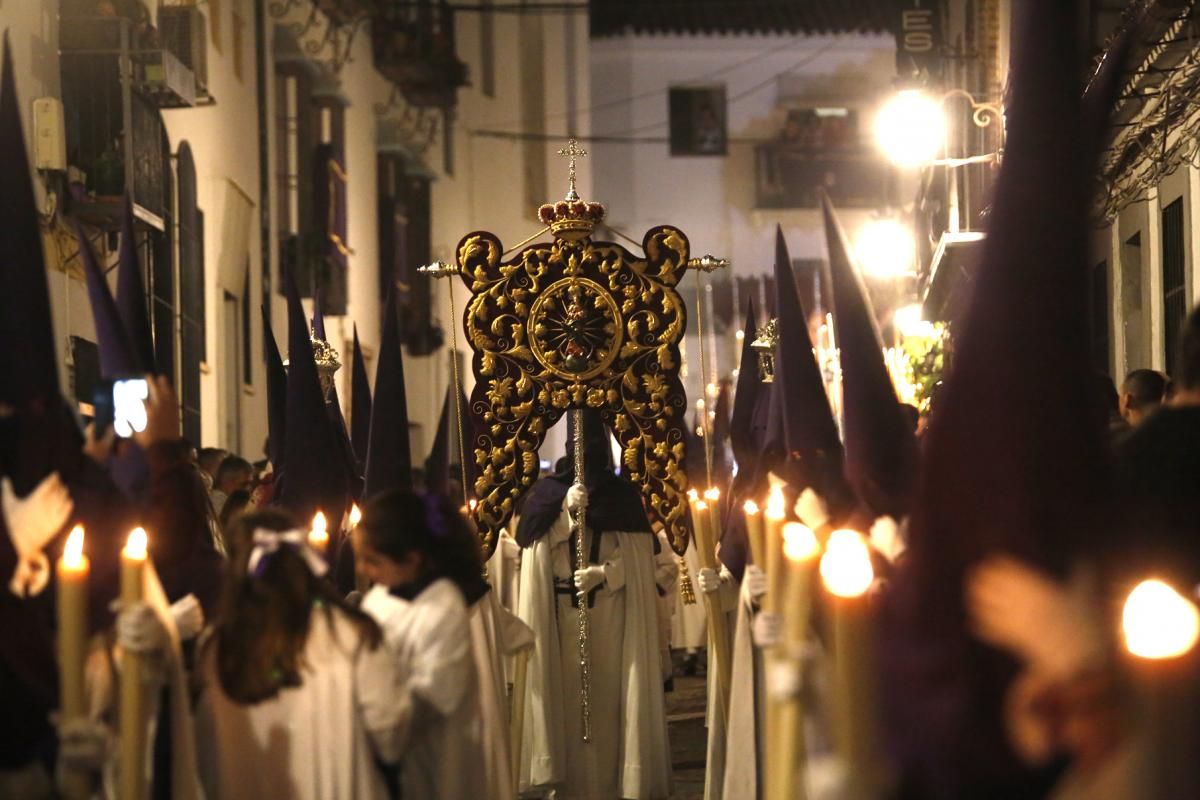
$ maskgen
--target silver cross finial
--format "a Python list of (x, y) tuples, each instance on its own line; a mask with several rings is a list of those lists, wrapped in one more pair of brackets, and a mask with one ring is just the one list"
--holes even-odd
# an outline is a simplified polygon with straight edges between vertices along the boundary
[(569, 158), (568, 167), (569, 190), (565, 200), (572, 201), (580, 199), (576, 187), (577, 165), (577, 158), (587, 156), (588, 152), (578, 145), (577, 139), (569, 138), (567, 147), (558, 150), (557, 155)]

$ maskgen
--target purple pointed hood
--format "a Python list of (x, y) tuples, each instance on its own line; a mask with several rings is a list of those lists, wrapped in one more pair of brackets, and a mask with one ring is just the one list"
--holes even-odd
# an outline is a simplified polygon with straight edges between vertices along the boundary
[(353, 343), (352, 366), (351, 441), (358, 465), (360, 474), (365, 470), (366, 456), (369, 439), (370, 421), (372, 406), (371, 392), (363, 354), (355, 325), (353, 332)]
[(916, 447), (909, 423), (903, 413), (883, 357), (882, 344), (867, 291), (851, 258), (845, 236), (829, 198), (821, 192), (829, 264), (829, 286), (842, 375), (842, 399), (846, 478), (872, 516), (889, 515), (898, 520), (907, 514), (915, 481)]
[[(454, 406), (454, 390), (452, 386), (447, 389), (433, 444), (426, 463), (426, 479), (429, 490), (447, 494), (450, 480), (461, 480), (465, 477), (456, 470), (451, 474), (451, 466), (460, 462), (459, 453), (452, 448), (454, 437), (452, 427), (457, 425), (456, 410)], [(463, 416), (464, 455), (466, 456), (465, 475), (467, 494), (473, 496), (474, 472), (473, 452), (469, 445), (472, 435), (469, 429), (471, 418), (467, 412), (465, 397), (460, 390), (458, 400)]]
[(140, 362), (132, 346), (127, 332), (102, 270), (97, 262), (91, 245), (77, 221), (75, 227), (76, 237), (84, 270), (97, 341), (101, 375), (107, 379), (139, 373)]
[(798, 491), (811, 486), (829, 502), (844, 503), (845, 491), (842, 475), (842, 446), (808, 328), (807, 317), (801, 304), (790, 259), (781, 228), (777, 227), (775, 264), (774, 268), (778, 339), (775, 355), (775, 409), (781, 418), (787, 457), (778, 472)]
[(342, 462), (340, 445), (327, 411), (313, 354), (309, 327), (293, 276), (289, 272), (285, 277), (288, 305), (288, 348), (289, 362), (287, 378), (286, 427), (287, 435), (284, 441), (281, 503), (303, 521), (309, 520), (318, 509), (324, 512), (333, 531), (350, 502), (350, 487)]
[(271, 328), (267, 308), (265, 303), (262, 307), (264, 351), (266, 369), (268, 416), (268, 456), (277, 473), (282, 470), (285, 449), (287, 414), (288, 374), (285, 368)]
[[(921, 737), (896, 737), (897, 756), (921, 796), (969, 796), (975, 787), (989, 787), (993, 796), (1038, 796), (1040, 777), (1020, 762), (1007, 744), (1003, 702), (1017, 662), (971, 637), (963, 597), (963, 577), (982, 557), (1005, 552), (1058, 575), (1106, 529), (1106, 459), (1102, 420), (1088, 413), (1091, 379), (1087, 345), (1086, 286), (1090, 200), (1099, 135), (1092, 129), (1105, 124), (1113, 91), (1103, 87), (1083, 109), (1077, 79), (1078, 12), (1074, 4), (1020, 0), (1013, 5), (1013, 57), (1007, 143), (971, 303), (956, 343), (954, 364), (928, 430), (910, 525), (907, 563), (893, 586), (886, 643), (887, 685), (905, 687), (905, 691), (888, 693), (891, 731), (922, 731)], [(1038, 386), (1036, 403), (1023, 401), (1029, 386)]]
[(27, 494), (49, 471), (58, 470), (68, 480), (81, 464), (81, 435), (61, 395), (51, 307), (42, 247), (40, 218), (35, 201), (16, 88), (11, 51), (5, 34), (3, 58), (0, 62), (0, 179), (0, 375), (0, 442), (0, 471), (12, 477), (17, 494)]
[(365, 473), (364, 500), (380, 492), (395, 488), (412, 488), (412, 467), (400, 322), (397, 307), (396, 288), (391, 287), (389, 294), (381, 335)]

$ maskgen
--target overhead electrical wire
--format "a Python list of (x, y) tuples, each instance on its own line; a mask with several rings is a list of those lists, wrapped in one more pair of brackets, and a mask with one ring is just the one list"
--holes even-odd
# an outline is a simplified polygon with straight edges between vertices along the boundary
[[(678, 81), (677, 85), (697, 84), (723, 75), (779, 52), (795, 46), (796, 42), (793, 38), (774, 47), (760, 51), (747, 58), (700, 75)], [(621, 106), (646, 98), (661, 95), (663, 90), (659, 88), (594, 104), (584, 109), (573, 111), (567, 110), (546, 114), (543, 119), (549, 120), (567, 117), (573, 114), (577, 116), (590, 115), (604, 109)], [(497, 123), (490, 123), (491, 127), (501, 128), (507, 125), (520, 123), (520, 118)]]

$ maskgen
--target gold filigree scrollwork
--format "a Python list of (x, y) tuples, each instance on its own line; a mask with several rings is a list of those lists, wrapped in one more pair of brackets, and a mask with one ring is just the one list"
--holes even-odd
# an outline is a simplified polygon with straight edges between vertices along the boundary
[(618, 244), (585, 238), (532, 245), (502, 262), (503, 247), (495, 235), (481, 231), (467, 236), (458, 244), (456, 267), (473, 294), (464, 314), (464, 330), (474, 351), (473, 366), (478, 379), (469, 405), (477, 432), (472, 447), (477, 466), (475, 517), (488, 555), (519, 498), (539, 476), (539, 450), (547, 431), (569, 408), (597, 408), (622, 447), (622, 466), (627, 476), (642, 488), (651, 520), (665, 529), (675, 552), (683, 554), (687, 541), (684, 416), (687, 404), (679, 373), (679, 344), (686, 328), (686, 309), (675, 287), (685, 274), (689, 259), (688, 239), (679, 229), (663, 226), (649, 230), (643, 240), (644, 256), (637, 257)]

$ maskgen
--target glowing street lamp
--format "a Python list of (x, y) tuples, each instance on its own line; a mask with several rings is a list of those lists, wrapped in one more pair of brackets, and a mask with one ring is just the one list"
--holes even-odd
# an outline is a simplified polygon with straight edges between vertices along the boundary
[(875, 121), (875, 133), (877, 142), (884, 154), (895, 164), (902, 167), (917, 167), (936, 159), (945, 141), (946, 120), (941, 102), (915, 89), (906, 89), (897, 93), (880, 109)]
[(879, 278), (895, 278), (911, 273), (913, 269), (915, 242), (911, 229), (895, 218), (881, 217), (868, 222), (858, 232), (855, 243), (856, 260), (866, 274)]
[(1194, 603), (1160, 580), (1150, 579), (1141, 582), (1130, 592), (1123, 607), (1122, 624), (1126, 647), (1131, 654), (1146, 659), (1171, 659), (1185, 655), (1194, 648), (1200, 635), (1200, 613)]

